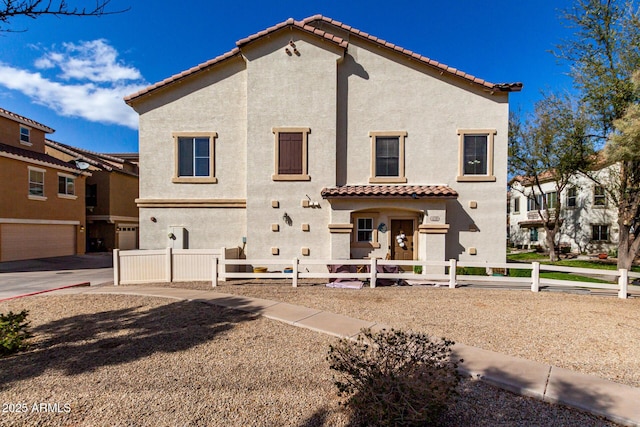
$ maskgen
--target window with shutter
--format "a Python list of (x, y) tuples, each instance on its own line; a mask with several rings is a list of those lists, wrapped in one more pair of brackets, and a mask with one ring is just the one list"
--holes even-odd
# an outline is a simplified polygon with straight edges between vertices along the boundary
[(281, 128), (272, 128), (275, 138), (275, 164), (274, 173), (272, 177), (273, 181), (306, 181), (310, 180), (308, 173), (308, 135), (310, 132), (310, 128), (302, 128), (285, 127)]

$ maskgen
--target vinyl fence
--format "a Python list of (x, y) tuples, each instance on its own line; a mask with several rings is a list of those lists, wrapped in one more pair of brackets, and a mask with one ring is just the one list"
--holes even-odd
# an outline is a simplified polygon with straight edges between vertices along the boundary
[[(640, 286), (629, 285), (629, 280), (640, 279), (640, 274), (623, 270), (604, 270), (546, 265), (535, 262), (529, 264), (521, 263), (482, 263), (460, 262), (453, 259), (448, 261), (407, 261), (372, 259), (329, 260), (297, 259), (286, 260), (262, 259), (240, 259), (240, 248), (205, 249), (169, 249), (162, 250), (144, 250), (124, 251), (114, 250), (114, 285), (158, 282), (211, 281), (213, 287), (228, 279), (289, 279), (293, 287), (297, 287), (300, 279), (336, 279), (368, 282), (373, 289), (382, 281), (414, 281), (419, 284), (436, 284), (454, 289), (464, 283), (475, 283), (480, 282), (524, 284), (536, 293), (544, 286), (616, 290), (619, 298), (627, 298), (630, 291), (640, 292)], [(597, 283), (550, 279), (539, 277), (542, 271), (552, 271), (599, 277), (614, 283)], [(531, 270), (530, 277), (509, 277), (506, 273), (510, 270)], [(466, 268), (474, 272), (481, 271), (486, 274), (478, 275), (459, 274)]]

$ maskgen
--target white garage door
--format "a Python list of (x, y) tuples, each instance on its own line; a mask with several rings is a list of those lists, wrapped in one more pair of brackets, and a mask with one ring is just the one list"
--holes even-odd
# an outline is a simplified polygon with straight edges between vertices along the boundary
[(1, 261), (6, 261), (52, 257), (70, 255), (75, 255), (76, 251), (76, 227), (72, 225), (18, 224), (2, 224), (0, 232)]
[(125, 226), (120, 226), (118, 233), (118, 249), (122, 250), (126, 250), (137, 249), (137, 227)]

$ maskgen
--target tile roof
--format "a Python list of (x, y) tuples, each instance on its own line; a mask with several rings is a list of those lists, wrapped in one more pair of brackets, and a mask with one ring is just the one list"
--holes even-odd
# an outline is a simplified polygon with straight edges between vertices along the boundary
[(305, 24), (316, 23), (326, 23), (342, 29), (352, 34), (376, 43), (381, 46), (387, 48), (442, 71), (480, 85), (492, 90), (505, 92), (520, 91), (523, 85), (519, 82), (515, 83), (491, 83), (457, 69), (438, 62), (422, 55), (418, 54), (354, 28), (336, 20), (318, 14), (305, 19), (301, 22)]
[(346, 50), (348, 46), (348, 41), (332, 33), (325, 28), (321, 28), (315, 25), (325, 23), (346, 31), (351, 35), (355, 35), (376, 43), (380, 46), (402, 54), (411, 59), (432, 67), (440, 71), (463, 79), (492, 91), (504, 92), (521, 91), (523, 83), (492, 83), (433, 60), (429, 58), (413, 52), (342, 23), (322, 15), (315, 15), (297, 22), (292, 18), (251, 35), (236, 42), (236, 48), (222, 55), (145, 88), (124, 98), (125, 102), (129, 104), (136, 99), (155, 90), (207, 69), (228, 59), (240, 55), (242, 47), (256, 40), (269, 35), (284, 28), (293, 27), (305, 32), (313, 34), (326, 40), (335, 43)]
[(55, 167), (62, 167), (68, 170), (72, 170), (78, 173), (85, 173), (81, 169), (77, 168), (74, 164), (63, 161), (47, 154), (33, 151), (1, 143), (0, 144), (0, 154), (5, 153), (27, 159), (49, 164)]
[(458, 194), (456, 191), (447, 186), (441, 185), (346, 185), (332, 188), (323, 188), (321, 194), (324, 199), (333, 198), (412, 198), (416, 199), (427, 198), (457, 198)]
[(52, 133), (56, 131), (51, 128), (33, 120), (17, 114), (2, 108), (0, 108), (0, 116), (10, 119), (15, 121), (41, 130), (46, 133)]
[(69, 155), (74, 156), (78, 159), (88, 163), (96, 168), (110, 172), (112, 171), (119, 172), (129, 175), (138, 176), (138, 174), (132, 171), (125, 169), (124, 164), (129, 163), (136, 166), (129, 161), (110, 154), (100, 153), (71, 146), (58, 142), (46, 139), (45, 144), (50, 147), (65, 153)]

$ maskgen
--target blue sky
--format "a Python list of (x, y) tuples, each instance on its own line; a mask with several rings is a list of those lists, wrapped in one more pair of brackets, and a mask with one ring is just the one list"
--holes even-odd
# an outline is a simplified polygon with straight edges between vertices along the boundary
[[(511, 94), (511, 109), (529, 111), (543, 90), (562, 90), (571, 88), (567, 64), (559, 62), (550, 52), (562, 41), (572, 35), (561, 18), (562, 12), (572, 6), (571, 0), (490, 0), (483, 2), (475, 0), (421, 1), (397, 0), (393, 2), (363, 1), (312, 0), (177, 2), (162, 0), (111, 0), (110, 10), (131, 8), (125, 13), (95, 18), (62, 17), (20, 18), (13, 20), (9, 28), (17, 32), (0, 33), (0, 107), (35, 120), (56, 130), (49, 139), (100, 152), (137, 152), (137, 115), (122, 101), (122, 97), (231, 50), (236, 41), (292, 17), (297, 20), (316, 14), (322, 14), (443, 63), (494, 83), (524, 82), (523, 92)], [(81, 0), (68, 0), (71, 5), (83, 4)]]

